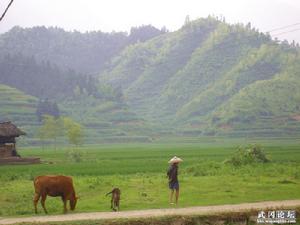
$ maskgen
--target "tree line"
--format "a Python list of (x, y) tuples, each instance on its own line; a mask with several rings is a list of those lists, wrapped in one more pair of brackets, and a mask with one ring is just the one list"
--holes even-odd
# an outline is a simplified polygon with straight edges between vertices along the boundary
[(45, 115), (43, 118), (42, 124), (38, 131), (37, 135), (38, 137), (41, 141), (43, 145), (46, 140), (51, 140), (54, 144), (55, 150), (57, 147), (57, 142), (59, 138), (66, 138), (69, 144), (74, 146), (78, 146), (82, 144), (83, 144), (84, 138), (83, 140), (84, 136), (83, 126), (69, 117), (56, 117), (49, 115)]
[(158, 29), (150, 25), (145, 25), (137, 27), (132, 27), (130, 33), (124, 32), (116, 32), (106, 33), (99, 31), (95, 31), (82, 33), (77, 31), (69, 32), (57, 27), (51, 27), (47, 28), (44, 26), (29, 28), (14, 27), (10, 31), (0, 35), (0, 48), (2, 54), (21, 54), (27, 57), (34, 57), (38, 62), (48, 61), (66, 71), (70, 69), (83, 74), (97, 74), (104, 69), (106, 64), (115, 56), (119, 54), (125, 47), (138, 42), (143, 42), (168, 31), (164, 28)]

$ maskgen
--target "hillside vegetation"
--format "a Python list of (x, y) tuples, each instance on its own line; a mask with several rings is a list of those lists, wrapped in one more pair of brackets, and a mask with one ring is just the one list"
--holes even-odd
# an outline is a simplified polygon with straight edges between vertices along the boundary
[[(246, 129), (252, 132), (257, 128), (262, 131), (265, 125), (276, 133), (299, 131), (299, 123), (295, 116), (300, 114), (299, 105), (300, 101), (299, 94), (300, 90), (299, 47), (295, 44), (281, 43), (271, 40), (270, 36), (259, 32), (250, 25), (231, 25), (210, 17), (205, 19), (200, 19), (186, 24), (178, 31), (162, 35), (143, 43), (128, 47), (117, 57), (112, 62), (111, 67), (100, 75), (113, 85), (122, 87), (130, 106), (140, 115), (169, 127), (177, 127), (181, 132), (183, 127), (188, 132), (214, 134)], [(271, 132), (264, 132), (268, 136)]]
[(140, 41), (143, 42), (166, 31), (160, 30), (150, 25), (138, 27), (132, 27), (130, 34), (123, 32), (117, 32), (105, 33), (100, 31), (81, 33), (77, 31), (69, 32), (59, 28), (53, 27), (47, 28), (43, 26), (30, 28), (15, 27), (8, 32), (0, 36), (0, 44), (1, 54), (21, 54), (29, 57), (33, 57), (38, 61), (49, 61), (66, 70), (71, 69), (83, 74), (94, 74), (104, 69), (105, 64), (114, 56), (118, 54), (123, 48), (129, 45)]
[(0, 116), (1, 120), (5, 121), (13, 121), (19, 125), (24, 130), (30, 135), (32, 135), (32, 128), (37, 126), (37, 121), (35, 115), (36, 106), (37, 102), (37, 98), (27, 95), (23, 92), (5, 85), (0, 84), (0, 106), (1, 104), (0, 112)]
[[(17, 27), (0, 36), (0, 83), (17, 89), (26, 96), (42, 101), (56, 102), (62, 115), (71, 117), (86, 127), (85, 139), (92, 144), (103, 140), (114, 141), (119, 140), (126, 141), (139, 140), (148, 141), (164, 135), (188, 135), (197, 136), (202, 135), (253, 136), (294, 136), (300, 134), (300, 60), (298, 44), (272, 40), (268, 34), (261, 33), (249, 24), (245, 25), (239, 24), (231, 25), (212, 17), (185, 22), (180, 29), (174, 32), (169, 32), (165, 29), (156, 29), (150, 25), (132, 28), (130, 33), (76, 32), (67, 32), (58, 28), (37, 27), (24, 29)], [(38, 119), (35, 115), (37, 104), (33, 103), (30, 122), (38, 123)], [(21, 115), (17, 118), (10, 115), (14, 122), (31, 126)], [(0, 109), (1, 115), (7, 115), (10, 106), (7, 101)], [(0, 121), (8, 118), (1, 116)], [(13, 115), (19, 111), (15, 108)]]

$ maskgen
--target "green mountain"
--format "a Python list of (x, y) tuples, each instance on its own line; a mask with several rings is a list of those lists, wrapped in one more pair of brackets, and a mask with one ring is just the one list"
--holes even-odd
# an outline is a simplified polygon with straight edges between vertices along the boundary
[(118, 88), (113, 88), (109, 85), (100, 82), (95, 77), (81, 75), (71, 70), (65, 71), (61, 68), (48, 62), (41, 62), (37, 61), (32, 57), (27, 57), (20, 54), (14, 55), (7, 54), (4, 56), (0, 57), (0, 83), (2, 88), (0, 90), (0, 121), (5, 121), (10, 120), (25, 130), (28, 135), (26, 139), (29, 144), (39, 143), (38, 136), (38, 130), (42, 123), (42, 119), (44, 114), (67, 116), (72, 118), (84, 126), (85, 138), (85, 143), (96, 143), (106, 141), (111, 141), (115, 142), (124, 141), (147, 141), (148, 137), (145, 134), (145, 128), (142, 135), (140, 127), (145, 127), (145, 122), (129, 109), (123, 98), (123, 93)]
[(138, 27), (132, 27), (130, 34), (123, 32), (116, 32), (106, 33), (99, 31), (82, 33), (77, 31), (69, 32), (59, 28), (53, 27), (47, 28), (43, 26), (30, 28), (15, 27), (8, 32), (1, 35), (0, 38), (0, 55), (4, 55), (8, 54), (13, 55), (18, 55), (20, 54), (27, 57), (33, 57), (37, 62), (48, 61), (52, 64), (56, 65), (65, 70), (74, 70), (78, 73), (87, 74), (96, 74), (103, 69), (110, 59), (116, 55), (127, 46), (139, 42), (143, 42), (165, 32), (164, 30), (160, 30), (150, 25), (146, 25)]
[(291, 133), (299, 131), (299, 121), (292, 118), (298, 118), (300, 101), (299, 94), (300, 90), (299, 47), (294, 44), (290, 45), (286, 42), (280, 43), (274, 41), (267, 35), (260, 32), (248, 25), (230, 25), (210, 17), (185, 24), (180, 30), (162, 35), (143, 43), (139, 43), (128, 47), (113, 60), (109, 68), (100, 77), (115, 86), (121, 87), (128, 101), (129, 106), (139, 115), (163, 127), (176, 128), (180, 132), (199, 134), (229, 134), (238, 135), (242, 132), (270, 135), (274, 133), (281, 135), (287, 132)]
[(140, 132), (140, 128), (145, 122), (129, 109), (120, 90), (99, 82), (98, 80), (91, 76), (87, 76), (79, 75), (72, 71), (65, 72), (57, 66), (53, 66), (49, 62), (45, 63), (36, 62), (32, 57), (28, 58), (21, 55), (7, 55), (4, 57), (0, 57), (0, 88), (0, 121), (12, 121), (26, 131), (28, 144), (32, 144), (39, 143), (38, 136), (38, 130), (42, 123), (42, 119), (44, 114), (68, 116), (72, 118), (84, 126), (85, 138), (85, 143), (94, 143), (106, 141), (147, 141), (148, 137)]
[[(168, 32), (154, 28), (150, 25), (132, 29), (130, 34), (93, 32), (87, 33), (67, 32), (57, 28), (38, 27), (25, 29), (17, 27), (0, 36), (0, 104), (0, 120), (11, 120), (29, 132), (30, 142), (35, 144), (37, 131), (40, 124), (40, 114), (49, 104), (55, 112), (59, 109), (59, 115), (71, 117), (85, 127), (85, 143), (92, 143), (128, 141), (149, 141), (153, 138), (169, 135), (185, 135), (268, 136), (294, 136), (300, 134), (300, 54), (299, 44), (275, 41), (267, 34), (261, 33), (249, 25), (237, 24), (231, 25), (212, 17), (207, 18), (185, 23), (178, 31)], [(98, 75), (86, 75), (98, 71)]]

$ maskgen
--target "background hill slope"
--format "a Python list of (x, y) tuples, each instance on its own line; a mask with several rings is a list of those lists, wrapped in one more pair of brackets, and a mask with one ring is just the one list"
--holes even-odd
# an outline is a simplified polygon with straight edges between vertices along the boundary
[[(300, 66), (299, 45), (294, 43), (290, 44), (286, 42), (279, 43), (271, 39), (269, 35), (261, 33), (249, 24), (245, 25), (239, 24), (231, 25), (211, 17), (190, 22), (186, 22), (182, 28), (174, 32), (156, 29), (150, 25), (131, 29), (131, 34), (92, 32), (88, 33), (68, 32), (58, 28), (37, 27), (25, 29), (17, 27), (0, 36), (0, 74), (1, 94), (5, 100), (0, 110), (0, 120), (11, 119), (19, 125), (38, 127), (40, 123), (35, 113), (40, 101), (48, 100), (57, 103), (62, 115), (71, 117), (86, 127), (86, 140), (92, 144), (104, 140), (139, 140), (148, 141), (163, 134), (174, 135), (230, 135), (234, 136), (247, 135), (259, 136), (264, 135), (296, 135), (300, 133)], [(14, 101), (7, 93), (16, 94), (30, 100), (30, 119), (25, 119), (18, 111), (18, 107), (10, 108)]]
[[(260, 32), (248, 25), (230, 25), (210, 17), (185, 24), (180, 30), (160, 36), (146, 42), (126, 48), (113, 62), (110, 69), (102, 74), (103, 78), (113, 85), (122, 87), (129, 104), (138, 114), (165, 126), (196, 130), (198, 134), (208, 131), (213, 134), (217, 132), (222, 133), (231, 130), (249, 127), (249, 131), (253, 132), (255, 127), (263, 128), (262, 122), (269, 127), (272, 122), (278, 121), (278, 117), (285, 117), (281, 124), (273, 124), (274, 132), (279, 127), (288, 129), (287, 120), (293, 120), (291, 127), (300, 126), (293, 115), (300, 114), (299, 109), (300, 99), (298, 98), (300, 74), (298, 66), (300, 61), (298, 46), (275, 42), (267, 35)], [(292, 90), (295, 96), (291, 96), (290, 90)], [(265, 123), (266, 116), (270, 122)]]

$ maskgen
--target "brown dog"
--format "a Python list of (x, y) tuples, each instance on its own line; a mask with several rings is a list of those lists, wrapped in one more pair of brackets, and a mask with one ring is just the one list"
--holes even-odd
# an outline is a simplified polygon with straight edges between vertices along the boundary
[(119, 205), (121, 192), (119, 188), (112, 188), (114, 189), (110, 192), (106, 194), (106, 196), (110, 194), (112, 194), (111, 203), (111, 209), (115, 211), (119, 211)]

